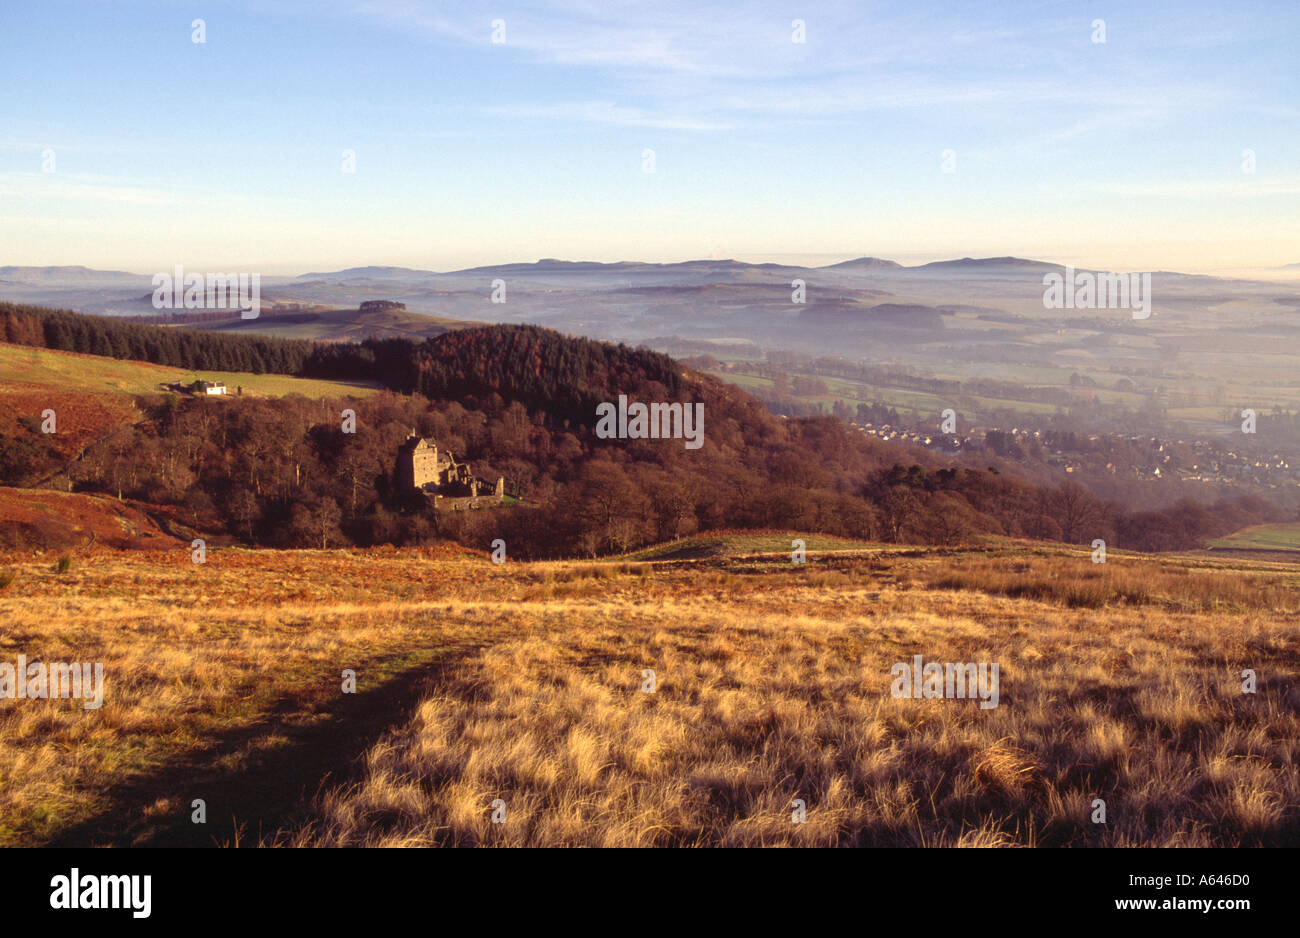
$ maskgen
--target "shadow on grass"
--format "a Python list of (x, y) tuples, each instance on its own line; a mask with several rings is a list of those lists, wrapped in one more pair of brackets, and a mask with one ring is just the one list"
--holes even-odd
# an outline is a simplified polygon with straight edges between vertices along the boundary
[[(479, 643), (466, 643), (432, 651), (381, 659), (370, 664), (368, 671), (419, 657), (428, 659), (403, 668), (374, 689), (338, 695), (313, 715), (297, 694), (283, 694), (261, 721), (218, 736), (212, 744), (185, 760), (129, 779), (109, 790), (110, 809), (62, 831), (48, 845), (59, 847), (120, 846), (257, 846), (259, 841), (306, 819), (313, 797), (326, 788), (358, 781), (364, 772), (364, 755), (389, 728), (408, 719), (418, 704), (449, 677), (451, 670), (485, 646)], [(192, 823), (193, 799), (202, 799), (206, 804), (207, 824)], [(177, 802), (163, 814), (150, 814), (147, 810), (163, 798)], [(281, 738), (284, 742), (261, 749), (257, 742)]]

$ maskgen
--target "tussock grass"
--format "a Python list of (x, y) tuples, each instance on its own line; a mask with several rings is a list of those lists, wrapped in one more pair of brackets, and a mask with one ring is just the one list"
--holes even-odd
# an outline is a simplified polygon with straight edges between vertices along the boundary
[[(829, 570), (743, 565), (725, 576), (752, 591), (711, 592), (720, 579), (699, 570), (648, 604), (629, 597), (571, 607), (560, 626), (540, 623), (526, 638), (494, 646), (368, 753), (365, 779), (319, 798), (315, 819), (278, 840), (295, 845), (537, 846), (863, 845), (867, 846), (1242, 845), (1298, 843), (1300, 698), (1294, 686), (1300, 632), (1268, 607), (1280, 597), (1294, 607), (1295, 585), (1287, 573), (1154, 568), (1102, 580), (1087, 559), (1063, 552), (1025, 560), (1024, 575), (1055, 563), (1060, 586), (1011, 596), (954, 595), (913, 586), (1007, 567), (1007, 557), (921, 554), (895, 564), (846, 561)], [(888, 694), (888, 667), (915, 652), (931, 660), (998, 661), (1002, 669), (1003, 706), (982, 712), (973, 701), (895, 700)], [(1237, 672), (1249, 662), (1275, 678), (1261, 695), (1241, 695)], [(654, 668), (661, 686), (654, 695), (641, 692), (643, 668)], [(1107, 801), (1108, 824), (1089, 821), (1096, 797)], [(509, 806), (505, 824), (493, 824), (490, 807), (499, 798)], [(792, 821), (795, 798), (807, 805), (806, 823)], [(1218, 608), (1228, 598), (1244, 617)], [(1096, 587), (1081, 603), (1079, 584)]]
[(999, 557), (964, 558), (949, 569), (930, 569), (922, 582), (932, 589), (968, 590), (1015, 598), (1025, 598), (1083, 608), (1100, 608), (1111, 605), (1148, 605), (1197, 610), (1269, 608), (1280, 613), (1292, 614), (1300, 611), (1300, 596), (1296, 577), (1246, 573), (1227, 575), (1218, 567), (1195, 568), (1147, 558), (1127, 557), (1093, 565), (1085, 554), (1082, 561), (1062, 565), (1060, 557), (1031, 557), (1009, 565)]
[[(41, 844), (81, 829), (79, 843), (148, 843), (164, 829), (196, 842), (325, 845), (812, 845), (977, 846), (1300, 845), (1300, 628), (1295, 567), (1259, 562), (1113, 556), (1103, 568), (1076, 551), (1035, 550), (842, 552), (795, 565), (777, 555), (660, 562), (497, 564), (449, 551), (215, 551), (198, 567), (184, 550), (159, 554), (89, 551), (66, 576), (29, 557), (0, 557), (18, 576), (0, 596), (0, 660), (104, 661), (108, 686), (104, 709), (88, 712), (72, 701), (0, 701), (0, 844)], [(983, 711), (977, 701), (893, 699), (889, 668), (920, 653), (928, 661), (999, 663), (1001, 706)], [(281, 782), (292, 811), (265, 800), (267, 760), (301, 764), (320, 737), (339, 753), (310, 784)], [(358, 703), (338, 692), (341, 669), (353, 668), (386, 722), (373, 734), (357, 735), (345, 720)], [(192, 786), (216, 777), (207, 830), (187, 823)], [(411, 677), (426, 687), (402, 705), (394, 687)], [(1094, 798), (1107, 801), (1108, 824), (1089, 822)], [(1240, 693), (1244, 668), (1257, 671), (1258, 694)], [(507, 803), (505, 824), (491, 823), (496, 798)], [(806, 823), (792, 821), (795, 798), (806, 803)], [(655, 671), (656, 692), (642, 692), (646, 668)]]

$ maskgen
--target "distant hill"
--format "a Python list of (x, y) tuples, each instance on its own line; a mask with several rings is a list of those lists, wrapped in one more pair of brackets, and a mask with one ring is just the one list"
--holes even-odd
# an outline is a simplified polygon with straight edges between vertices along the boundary
[(907, 269), (911, 270), (943, 272), (972, 272), (998, 270), (1011, 270), (1028, 271), (1058, 269), (1063, 265), (1009, 256), (988, 258), (974, 258), (966, 257), (960, 259), (932, 262)]
[(902, 265), (892, 260), (865, 256), (825, 266), (820, 269), (841, 270), (886, 270), (903, 269)]
[(662, 263), (628, 261), (614, 262), (570, 261), (554, 259), (543, 259), (533, 263), (514, 263), (473, 268), (454, 272), (448, 276), (475, 274), (481, 275), (602, 273), (614, 275), (637, 272), (653, 272), (659, 274), (678, 272), (687, 274), (741, 272), (753, 270), (803, 270), (808, 269), (776, 264), (752, 264), (732, 259), (702, 260)]
[(680, 366), (669, 356), (647, 350), (571, 337), (541, 327), (498, 325), (448, 332), (414, 349), (415, 390), (433, 399), (496, 395), (521, 402), (531, 408), (544, 408), (554, 418), (588, 425), (595, 422), (595, 405), (624, 393), (643, 399), (676, 399), (688, 386)]
[[(1028, 272), (1063, 268), (1062, 264), (1012, 256), (976, 258), (965, 257), (907, 266), (886, 258), (865, 256), (818, 267), (772, 263), (752, 263), (731, 259), (702, 259), (674, 262), (621, 261), (615, 262), (579, 261), (545, 258), (532, 262), (511, 262), (441, 272), (392, 266), (359, 267), (329, 272), (313, 272), (298, 276), (294, 281), (333, 280), (343, 281), (368, 280), (406, 281), (472, 275), (549, 274), (617, 274), (641, 272), (668, 273), (679, 271), (683, 273), (761, 271), (881, 271), (979, 272), (1013, 270)], [(0, 268), (0, 277), (6, 276), (5, 271), (24, 270), (85, 270), (85, 268)], [(1300, 269), (1298, 263), (1281, 266), (1279, 270)], [(90, 272), (99, 275), (106, 275), (110, 272)]]
[(404, 338), (418, 340), (434, 337), (454, 329), (466, 328), (481, 324), (396, 309), (388, 310), (327, 309), (307, 311), (266, 311), (255, 319), (230, 318), (213, 322), (197, 321), (188, 326), (180, 316), (177, 324), (184, 328), (230, 333), (325, 341), (361, 341), (368, 338)]
[[(704, 273), (741, 273), (749, 271), (809, 271), (817, 268), (771, 263), (754, 264), (733, 259), (705, 259), (663, 263), (634, 261), (605, 262), (591, 261), (574, 261), (551, 258), (544, 258), (534, 262), (513, 262), (441, 272), (395, 267), (362, 267), (330, 272), (315, 272), (296, 277), (297, 282), (378, 280), (389, 281), (423, 281), (430, 278), (460, 278), (468, 276), (557, 275), (594, 274), (619, 275), (639, 273), (671, 274), (675, 272), (693, 275)], [(872, 258), (862, 258), (821, 269), (899, 268), (896, 262)]]
[(140, 284), (148, 284), (151, 279), (149, 275), (117, 271), (96, 270), (82, 266), (1, 266), (0, 271), (0, 280), (17, 282), (23, 284), (45, 286)]
[(362, 279), (385, 280), (401, 280), (416, 279), (436, 275), (433, 271), (390, 266), (368, 266), (352, 268), (333, 272), (315, 272), (303, 274), (295, 278), (295, 281), (328, 280), (355, 280)]

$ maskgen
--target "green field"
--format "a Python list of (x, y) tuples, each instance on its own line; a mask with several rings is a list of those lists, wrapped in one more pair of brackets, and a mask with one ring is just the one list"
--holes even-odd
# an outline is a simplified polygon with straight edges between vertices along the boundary
[(1249, 527), (1226, 537), (1210, 541), (1207, 546), (1218, 549), (1289, 551), (1300, 551), (1300, 523), (1283, 523)]
[[(805, 403), (820, 403), (828, 413), (838, 400), (854, 411), (857, 405), (865, 400), (898, 409), (902, 420), (907, 420), (910, 412), (920, 419), (925, 415), (937, 415), (946, 407), (960, 405), (968, 419), (986, 419), (986, 414), (993, 409), (1002, 408), (1026, 414), (1052, 414), (1061, 408), (1053, 403), (1023, 401), (962, 394), (950, 399), (926, 391), (895, 388), (835, 377), (806, 375), (824, 381), (829, 393), (822, 395), (794, 395)], [(711, 372), (717, 378), (752, 392), (770, 391), (774, 384), (770, 378), (731, 371)], [(1100, 396), (1121, 396), (1114, 392), (1103, 392)]]
[[(1295, 379), (1296, 355), (1285, 347), (1271, 348), (1268, 357), (1223, 351), (1213, 361), (1217, 376), (1209, 381), (1204, 376), (1210, 352), (1198, 348), (1184, 352), (1186, 360), (1177, 358), (1177, 349), (1157, 355), (1155, 338), (1111, 337), (1119, 344), (1096, 348), (1055, 348), (1053, 365), (1040, 362), (940, 362), (931, 358), (932, 350), (918, 352), (919, 373), (937, 379), (964, 382), (985, 378), (1020, 383), (1031, 397), (1042, 390), (1072, 393), (1071, 377), (1077, 374), (1096, 383), (1061, 402), (957, 393), (947, 397), (917, 388), (878, 385), (862, 379), (816, 374), (796, 367), (784, 369), (786, 378), (813, 377), (824, 382), (828, 393), (817, 395), (792, 395), (805, 404), (820, 404), (827, 413), (838, 400), (854, 411), (858, 402), (878, 403), (898, 410), (902, 422), (925, 422), (946, 407), (955, 407), (964, 419), (978, 424), (993, 421), (994, 411), (1042, 418), (1078, 406), (1089, 409), (1088, 396), (1101, 405), (1119, 405), (1136, 413), (1156, 407), (1173, 432), (1223, 438), (1239, 433), (1239, 420), (1230, 418), (1243, 407), (1295, 409), (1300, 403), (1300, 386)], [(712, 374), (724, 381), (760, 394), (771, 391), (773, 379), (745, 372), (718, 369)], [(1055, 346), (1061, 336), (1054, 334), (1026, 338), (1028, 345)], [(742, 360), (722, 353), (718, 359), (733, 366)], [(1122, 390), (1115, 388), (1120, 381), (1132, 382)], [(1188, 368), (1195, 354), (1196, 369)]]
[(337, 381), (297, 378), (284, 375), (205, 371), (199, 372), (165, 366), (0, 343), (0, 383), (49, 386), (83, 391), (143, 394), (160, 392), (166, 384), (177, 381), (189, 383), (197, 379), (226, 383), (232, 395), (241, 386), (245, 395), (264, 396), (282, 396), (297, 394), (310, 398), (355, 396), (362, 397), (377, 393), (377, 386)]
[(610, 559), (614, 561), (638, 561), (696, 559), (708, 557), (735, 557), (763, 553), (793, 553), (793, 540), (802, 539), (806, 552), (847, 551), (870, 549), (881, 549), (882, 545), (829, 536), (804, 534), (796, 532), (780, 533), (745, 532), (734, 534), (714, 533), (683, 538)]

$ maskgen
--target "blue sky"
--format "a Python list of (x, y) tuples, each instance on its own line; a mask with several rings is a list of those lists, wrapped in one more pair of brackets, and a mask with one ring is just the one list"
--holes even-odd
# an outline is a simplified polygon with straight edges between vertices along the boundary
[[(0, 264), (78, 264), (149, 272), (173, 267), (291, 273), (376, 263), (443, 269), (541, 258), (667, 261), (707, 257), (823, 263), (868, 253), (914, 263), (945, 257), (1013, 254), (1115, 269), (1237, 270), (1300, 262), (1300, 4), (1171, 2), (755, 3), (493, 3), (349, 2), (61, 2), (0, 6)], [(206, 43), (191, 42), (195, 18), (205, 22)], [(805, 23), (806, 43), (792, 42), (794, 19)], [(504, 20), (505, 42), (493, 43), (493, 20)], [(1255, 173), (1242, 172), (1245, 150), (1254, 151)], [(955, 153), (955, 172), (943, 172), (944, 150)], [(1098, 18), (1105, 21), (1105, 43), (1092, 42)], [(355, 173), (341, 170), (347, 150), (355, 152)]]

